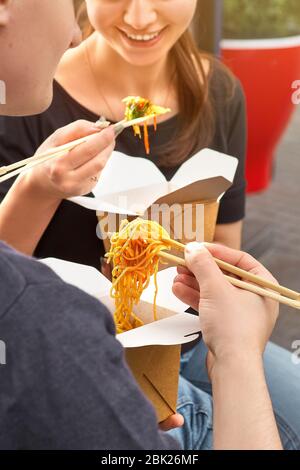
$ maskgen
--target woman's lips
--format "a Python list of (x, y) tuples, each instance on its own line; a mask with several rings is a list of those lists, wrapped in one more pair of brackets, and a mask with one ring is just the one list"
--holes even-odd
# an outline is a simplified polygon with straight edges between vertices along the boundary
[(166, 28), (165, 28), (160, 31), (158, 35), (152, 39), (146, 41), (140, 40), (136, 40), (128, 37), (126, 33), (124, 31), (120, 30), (121, 35), (126, 44), (132, 47), (145, 49), (146, 48), (150, 48), (157, 44), (161, 39)]

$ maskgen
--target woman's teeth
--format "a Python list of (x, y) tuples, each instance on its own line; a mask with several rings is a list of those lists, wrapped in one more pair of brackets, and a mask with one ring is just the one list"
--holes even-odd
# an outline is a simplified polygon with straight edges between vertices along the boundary
[(159, 32), (155, 32), (157, 33), (142, 35), (138, 35), (126, 34), (128, 38), (137, 41), (144, 41), (144, 42), (153, 40), (154, 39), (159, 35)]

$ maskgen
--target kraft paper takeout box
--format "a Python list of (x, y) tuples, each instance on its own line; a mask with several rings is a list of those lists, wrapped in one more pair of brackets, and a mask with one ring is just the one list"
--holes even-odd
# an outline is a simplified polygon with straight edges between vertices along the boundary
[[(209, 242), (213, 240), (220, 199), (232, 184), (238, 164), (237, 158), (208, 149), (204, 149), (182, 164), (171, 180), (167, 181), (165, 177), (152, 161), (142, 158), (129, 156), (118, 152), (114, 152), (102, 172), (98, 183), (93, 191), (95, 198), (91, 198), (83, 196), (71, 198), (70, 200), (84, 207), (98, 211), (99, 220), (102, 233), (107, 232), (107, 221), (106, 214), (117, 215), (117, 219), (114, 227), (108, 231), (117, 231), (120, 218), (134, 218), (138, 216), (156, 220), (163, 225), (172, 238), (179, 240), (185, 243), (193, 240)], [(182, 225), (189, 226), (200, 227), (194, 239), (188, 239), (184, 234)], [(171, 212), (170, 223), (165, 227), (164, 216), (172, 204), (177, 204), (178, 213)], [(110, 244), (105, 243), (106, 250)], [(182, 216), (184, 211), (184, 220)]]
[[(144, 291), (143, 298), (135, 311), (146, 325), (116, 336), (125, 349), (126, 360), (139, 385), (145, 394), (155, 407), (159, 423), (176, 412), (181, 345), (196, 340), (199, 335), (199, 320), (197, 316), (184, 313), (187, 305), (178, 300), (172, 293), (171, 286), (176, 273), (173, 267), (158, 274), (158, 283), (160, 287), (157, 302), (158, 321), (153, 322), (153, 306), (151, 302), (153, 298), (154, 286), (152, 281), (148, 289)], [(53, 269), (64, 281), (77, 287), (100, 300), (113, 312), (114, 308), (113, 300), (109, 296), (111, 284), (107, 279), (94, 268), (51, 258), (41, 261)]]

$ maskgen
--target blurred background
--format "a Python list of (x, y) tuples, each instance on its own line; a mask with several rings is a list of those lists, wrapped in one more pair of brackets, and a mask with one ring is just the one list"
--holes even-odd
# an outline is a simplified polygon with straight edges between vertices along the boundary
[[(193, 28), (199, 47), (219, 55), (243, 83), (247, 101), (248, 125), (247, 173), (248, 188), (247, 210), (243, 236), (243, 249), (260, 259), (274, 275), (280, 283), (298, 291), (300, 290), (300, 185), (299, 181), (300, 169), (300, 0), (200, 0)], [(294, 341), (300, 339), (300, 312), (281, 305), (280, 318), (273, 336), (274, 341), (290, 350)]]

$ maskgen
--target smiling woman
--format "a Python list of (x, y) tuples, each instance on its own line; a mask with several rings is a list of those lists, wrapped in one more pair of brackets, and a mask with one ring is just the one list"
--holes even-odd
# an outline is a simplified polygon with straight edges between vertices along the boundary
[[(153, 97), (152, 101), (160, 102), (173, 110), (179, 111), (181, 117), (180, 128), (175, 142), (161, 149), (162, 163), (167, 166), (184, 161), (187, 154), (195, 152), (197, 148), (208, 146), (214, 132), (214, 113), (208, 89), (209, 85), (208, 72), (213, 59), (204, 53), (200, 54), (188, 29), (194, 15), (198, 0), (144, 1), (134, 1), (122, 0), (118, 2), (113, 2), (101, 0), (88, 0), (81, 5), (79, 12), (79, 19), (85, 39), (90, 37), (94, 31), (99, 32), (106, 42), (110, 49), (114, 50), (122, 59), (135, 68), (153, 68), (154, 64), (164, 63), (169, 53), (167, 79), (163, 76), (153, 81), (156, 88), (163, 88), (162, 84), (156, 83), (161, 79), (167, 89), (167, 97), (164, 90), (161, 98)], [(177, 106), (163, 102), (171, 97), (171, 91), (176, 96)], [(228, 73), (226, 78), (229, 95), (233, 84)], [(94, 48), (89, 40), (91, 55), (95, 55)], [(94, 70), (99, 68), (100, 64), (95, 59), (94, 64)], [(121, 107), (114, 102), (114, 110)], [(140, 93), (144, 96), (149, 96), (149, 92)], [(129, 94), (137, 94), (133, 89)], [(152, 85), (150, 92), (154, 93)], [(150, 82), (152, 73), (148, 78)], [(114, 114), (108, 109), (109, 114)]]
[[(244, 215), (245, 193), (244, 165), (245, 149), (245, 119), (244, 98), (240, 86), (225, 68), (214, 58), (198, 50), (190, 32), (190, 27), (198, 0), (86, 0), (81, 7), (83, 26), (87, 33), (86, 38), (79, 46), (68, 51), (59, 65), (54, 84), (54, 100), (49, 110), (39, 116), (5, 121), (0, 141), (0, 157), (4, 166), (33, 154), (38, 146), (56, 129), (79, 119), (97, 122), (101, 114), (113, 123), (124, 119), (124, 96), (141, 96), (172, 111), (157, 118), (157, 133), (152, 125), (148, 128), (151, 153), (147, 156), (148, 146), (141, 140), (135, 138), (131, 129), (126, 129), (117, 139), (116, 150), (131, 156), (150, 159), (160, 170), (166, 179), (170, 180), (182, 164), (204, 147), (209, 147), (222, 153), (233, 155), (240, 160), (234, 183), (220, 204), (215, 241), (238, 248), (240, 243), (242, 219)], [(38, 257), (52, 256), (100, 268), (100, 258), (105, 252), (103, 244), (97, 237), (97, 218), (95, 214), (69, 202), (65, 198), (83, 194), (83, 180), (72, 182), (71, 191), (68, 182), (71, 175), (63, 168), (59, 175), (60, 200), (53, 216), (45, 226), (42, 234), (36, 231), (37, 218), (28, 215), (32, 225), (30, 248), (35, 244), (33, 254)], [(29, 237), (20, 226), (8, 240), (20, 249)], [(12, 199), (17, 190), (16, 185), (7, 184), (0, 187), (0, 200), (5, 197), (6, 202)], [(51, 195), (52, 183), (48, 178), (37, 178), (43, 194)], [(90, 177), (98, 176), (99, 171), (91, 171)], [(29, 181), (26, 191), (32, 191), (32, 182)], [(194, 200), (199, 202), (199, 194), (193, 194)], [(216, 219), (218, 207), (217, 203), (214, 209)], [(14, 148), (13, 152), (7, 152), (7, 147)], [(53, 202), (49, 195), (49, 206)], [(92, 178), (87, 179), (89, 186)]]

